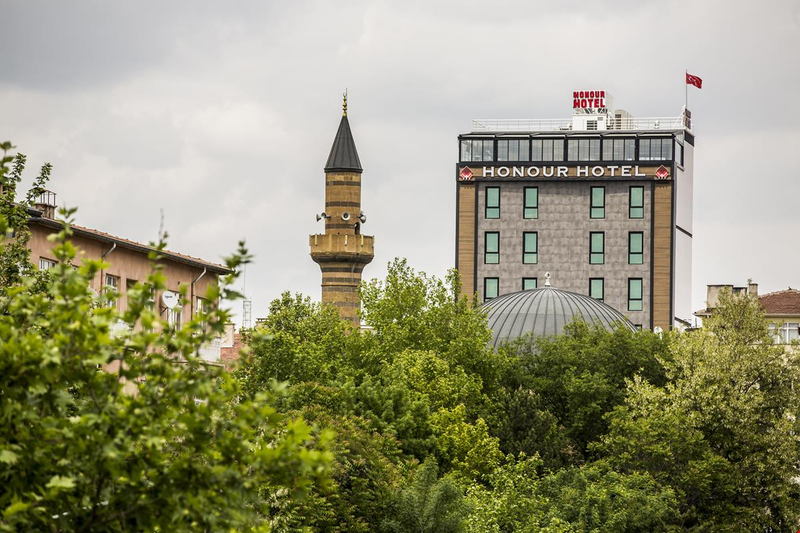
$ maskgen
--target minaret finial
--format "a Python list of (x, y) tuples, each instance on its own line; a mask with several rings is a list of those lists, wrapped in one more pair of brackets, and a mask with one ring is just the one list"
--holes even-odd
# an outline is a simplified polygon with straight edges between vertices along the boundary
[(347, 116), (347, 88), (343, 94), (343, 116)]
[(545, 287), (547, 287), (551, 286), (550, 281), (550, 279), (551, 275), (549, 271), (545, 273)]

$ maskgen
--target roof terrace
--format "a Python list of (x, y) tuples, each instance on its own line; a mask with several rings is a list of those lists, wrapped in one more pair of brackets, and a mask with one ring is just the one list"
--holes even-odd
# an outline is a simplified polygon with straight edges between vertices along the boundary
[(567, 119), (473, 119), (471, 133), (519, 132), (553, 132), (610, 130), (627, 131), (684, 130), (692, 130), (690, 119), (683, 115), (675, 117), (649, 117), (643, 118), (627, 115), (583, 115), (579, 114)]

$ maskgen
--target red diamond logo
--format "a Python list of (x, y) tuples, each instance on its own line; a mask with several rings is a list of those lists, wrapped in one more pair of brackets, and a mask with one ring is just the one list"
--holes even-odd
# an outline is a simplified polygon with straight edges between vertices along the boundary
[(670, 174), (669, 169), (662, 165), (656, 170), (655, 175), (658, 179), (668, 179)]
[(465, 167), (461, 169), (460, 174), (460, 179), (463, 181), (468, 181), (472, 180), (473, 176), (473, 174), (470, 168), (469, 167)]

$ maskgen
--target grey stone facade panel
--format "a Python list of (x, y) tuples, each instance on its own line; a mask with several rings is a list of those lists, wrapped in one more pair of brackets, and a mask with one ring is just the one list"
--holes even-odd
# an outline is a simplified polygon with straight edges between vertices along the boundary
[[(649, 328), (650, 322), (651, 248), (651, 182), (621, 181), (512, 181), (508, 182), (479, 182), (477, 224), (478, 231), (477, 288), (482, 298), (485, 277), (499, 277), (499, 295), (522, 290), (522, 278), (537, 277), (539, 286), (543, 286), (546, 272), (551, 272), (551, 285), (557, 288), (588, 295), (590, 278), (604, 278), (604, 302), (623, 313), (631, 322)], [(644, 259), (641, 265), (628, 265), (628, 233), (640, 230), (644, 235)], [(589, 264), (589, 232), (605, 232), (605, 264), (596, 265)], [(484, 234), (491, 231), (500, 231), (500, 264), (484, 264)], [(592, 186), (605, 186), (605, 219), (590, 219), (590, 190)], [(629, 219), (629, 190), (631, 186), (644, 186), (644, 219)], [(628, 311), (628, 278), (641, 278), (643, 282), (643, 311)], [(500, 187), (500, 219), (485, 219), (485, 190), (487, 186)], [(538, 232), (538, 264), (523, 264), (523, 232)], [(524, 187), (538, 187), (538, 219), (523, 219)]]

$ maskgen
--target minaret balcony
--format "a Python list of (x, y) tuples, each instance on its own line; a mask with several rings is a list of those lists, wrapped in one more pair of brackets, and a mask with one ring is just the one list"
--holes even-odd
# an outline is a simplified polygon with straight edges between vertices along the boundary
[(366, 264), (372, 261), (374, 254), (374, 237), (360, 234), (316, 234), (309, 237), (312, 258), (316, 263), (340, 261)]

